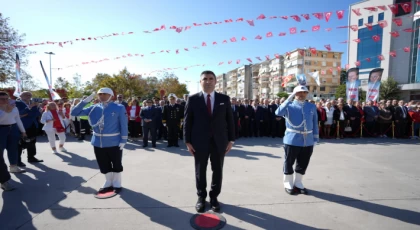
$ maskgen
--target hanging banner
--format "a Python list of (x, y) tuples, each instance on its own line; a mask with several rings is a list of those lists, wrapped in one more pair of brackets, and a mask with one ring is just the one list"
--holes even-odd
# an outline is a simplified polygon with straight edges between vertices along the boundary
[(13, 96), (18, 97), (20, 97), (20, 95), (22, 92), (21, 82), (20, 73), (20, 60), (18, 55), (16, 52), (16, 84), (15, 93), (14, 91)]
[(319, 71), (315, 71), (317, 72), (312, 72), (307, 74), (312, 77), (319, 87), (321, 84), (320, 82)]
[(300, 74), (296, 76), (296, 78), (298, 82), (299, 85), (306, 86), (307, 82), (306, 75), (304, 74)]
[(50, 95), (50, 99), (54, 101), (55, 100), (60, 100), (61, 98), (52, 88), (52, 86), (48, 79), (48, 77), (46, 73), (42, 64), (42, 61), (40, 61), (40, 64), (46, 80), (49, 90)]
[(378, 101), (380, 88), (382, 75), (384, 69), (380, 68), (376, 68), (371, 71), (369, 75), (368, 85), (368, 89), (366, 97), (366, 101), (374, 101), (372, 102)]
[(361, 83), (359, 79), (359, 68), (352, 68), (347, 71), (346, 91), (346, 97), (347, 99), (351, 99), (354, 101), (358, 101), (359, 99), (359, 91), (360, 83)]

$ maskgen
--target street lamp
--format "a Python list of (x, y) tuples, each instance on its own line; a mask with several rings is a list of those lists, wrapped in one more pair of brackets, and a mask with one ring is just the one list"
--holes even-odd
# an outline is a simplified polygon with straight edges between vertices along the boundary
[(51, 55), (55, 55), (55, 53), (51, 52), (45, 52), (45, 54), (48, 54), (50, 58), (50, 84), (52, 87), (52, 75), (51, 60)]

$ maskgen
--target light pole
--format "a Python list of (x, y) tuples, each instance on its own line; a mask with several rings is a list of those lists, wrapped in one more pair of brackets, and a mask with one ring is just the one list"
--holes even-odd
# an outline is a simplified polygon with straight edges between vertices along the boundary
[(52, 75), (51, 60), (51, 55), (55, 55), (55, 53), (51, 52), (45, 52), (45, 54), (48, 54), (50, 59), (50, 84), (52, 87)]

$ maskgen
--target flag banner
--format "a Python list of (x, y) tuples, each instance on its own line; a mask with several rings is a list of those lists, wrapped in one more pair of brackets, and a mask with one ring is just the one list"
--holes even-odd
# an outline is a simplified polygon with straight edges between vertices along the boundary
[(40, 64), (46, 80), (49, 90), (51, 100), (60, 100), (61, 98), (52, 88), (52, 86), (48, 79), (48, 77), (45, 71), (41, 60), (40, 63)]
[(16, 84), (15, 93), (14, 91), (13, 96), (18, 97), (20, 97), (20, 95), (22, 92), (21, 82), (20, 73), (20, 61), (19, 56), (16, 52)]
[(380, 68), (375, 68), (377, 69), (373, 69), (369, 74), (368, 85), (368, 89), (366, 97), (366, 101), (371, 101), (375, 102), (378, 101), (380, 88), (382, 75), (384, 69)]
[(359, 79), (359, 68), (352, 68), (347, 71), (346, 91), (346, 97), (347, 99), (351, 99), (354, 101), (358, 101), (359, 99), (359, 91), (360, 83), (361, 83)]
[(296, 76), (296, 78), (298, 82), (299, 85), (305, 86), (307, 85), (307, 81), (306, 76), (305, 74), (300, 74)]
[(312, 77), (319, 87), (321, 85), (320, 82), (319, 71), (315, 71), (317, 72), (312, 72), (307, 74)]

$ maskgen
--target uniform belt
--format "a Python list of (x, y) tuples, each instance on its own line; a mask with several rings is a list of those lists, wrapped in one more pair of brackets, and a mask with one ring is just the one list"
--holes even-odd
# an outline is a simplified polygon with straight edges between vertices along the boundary
[(14, 125), (16, 125), (16, 122), (15, 124), (1, 125), (0, 126), (1, 127), (10, 127)]
[(295, 130), (288, 128), (287, 127), (286, 131), (291, 132), (302, 134), (308, 134), (314, 132), (312, 130), (306, 131), (301, 131)]
[(94, 133), (95, 136), (104, 137), (117, 136), (121, 134), (119, 133), (104, 134)]

